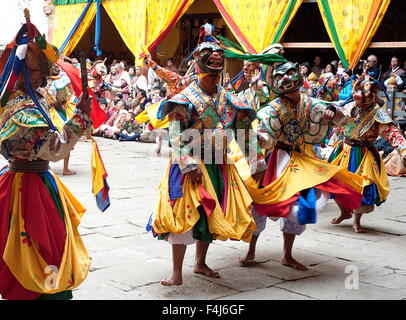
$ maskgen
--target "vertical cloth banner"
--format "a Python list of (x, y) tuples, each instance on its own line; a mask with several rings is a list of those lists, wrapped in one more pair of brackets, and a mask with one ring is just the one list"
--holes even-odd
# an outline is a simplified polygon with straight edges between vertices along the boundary
[[(71, 54), (78, 43), (90, 26), (96, 14), (96, 3), (93, 2), (89, 3), (81, 3), (56, 6), (54, 23), (57, 28), (54, 28), (53, 40), (53, 44), (59, 48), (61, 53), (67, 56)], [(82, 15), (84, 14), (79, 24), (78, 22)], [(88, 5), (88, 8), (84, 15), (85, 9)]]
[(118, 31), (124, 42), (133, 54), (137, 57), (137, 53), (139, 53), (142, 47), (146, 42), (146, 16), (147, 0), (140, 1), (142, 0), (133, 1), (135, 0), (104, 0), (102, 4)]
[(303, 0), (264, 0), (246, 1), (224, 0), (213, 0), (227, 24), (244, 49), (251, 53), (259, 53), (271, 44), (279, 42), (290, 23), (295, 15)]
[(160, 43), (195, 0), (147, 0), (147, 46), (148, 50), (152, 50)]
[(109, 186), (107, 182), (107, 177), (108, 175), (101, 157), (99, 149), (96, 140), (92, 139), (92, 144), (93, 146), (91, 158), (92, 187), (92, 192), (96, 198), (96, 202), (99, 209), (103, 212), (110, 206), (109, 191)]
[(338, 55), (345, 68), (353, 68), (369, 45), (379, 26), (383, 18), (390, 3), (390, 0), (376, 0), (372, 1), (358, 0), (318, 0), (318, 4), (326, 29)]

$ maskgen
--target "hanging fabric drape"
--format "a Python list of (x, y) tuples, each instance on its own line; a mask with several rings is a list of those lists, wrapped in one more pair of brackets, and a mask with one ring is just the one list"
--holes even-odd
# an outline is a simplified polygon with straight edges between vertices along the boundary
[(330, 38), (334, 46), (339, 57), (346, 68), (353, 68), (369, 45), (381, 22), (390, 3), (390, 0), (376, 0), (372, 1), (358, 0), (318, 0), (318, 4), (322, 17)]
[(295, 15), (303, 0), (266, 0), (246, 1), (224, 0), (213, 0), (227, 24), (244, 49), (251, 53), (259, 53), (271, 44), (279, 42), (284, 33)]
[(96, 2), (96, 14), (95, 33), (95, 45), (94, 49), (96, 53), (96, 56), (100, 56), (102, 53), (99, 48), (100, 41), (101, 21), (101, 0), (95, 0)]
[(147, 5), (146, 1), (122, 0), (104, 0), (102, 4), (118, 31), (124, 42), (133, 54), (137, 57), (137, 53), (139, 53), (142, 47), (146, 42), (145, 36), (146, 32), (146, 11)]
[(147, 0), (148, 4), (147, 5), (147, 45), (148, 50), (154, 49), (164, 38), (169, 32), (176, 23), (187, 10), (194, 1), (195, 0)]
[(82, 3), (66, 5), (55, 5), (55, 13), (53, 22), (54, 26), (51, 43), (59, 48), (60, 48), (66, 39), (79, 18), (83, 12), (88, 2)]

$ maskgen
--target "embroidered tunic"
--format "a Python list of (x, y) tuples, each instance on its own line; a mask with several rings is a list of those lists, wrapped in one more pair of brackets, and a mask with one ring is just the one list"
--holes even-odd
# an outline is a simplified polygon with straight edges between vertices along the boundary
[[(213, 130), (213, 135), (219, 134), (223, 129), (232, 129), (236, 135), (238, 129), (251, 129), (251, 123), (255, 118), (255, 111), (251, 108), (243, 103), (233, 94), (219, 86), (217, 96), (213, 98), (203, 92), (203, 91), (196, 82), (192, 82), (182, 93), (177, 95), (161, 106), (160, 115), (162, 119), (165, 115), (169, 115), (169, 133), (171, 145), (175, 149), (175, 153), (179, 155), (178, 162), (182, 173), (187, 173), (197, 168), (196, 160), (190, 154), (192, 150), (197, 145), (185, 143), (183, 132), (188, 129), (197, 129), (201, 134), (200, 141), (202, 150), (206, 146), (212, 147), (212, 151), (217, 148), (214, 142), (204, 142), (208, 138), (202, 130), (209, 129)], [(266, 169), (266, 164), (261, 152), (257, 152), (254, 159), (249, 160), (252, 165), (255, 164), (258, 172)], [(247, 155), (250, 149), (259, 150), (255, 139), (247, 139), (243, 147)], [(228, 147), (223, 144), (224, 149)]]
[[(1, 118), (0, 127), (1, 125), (0, 135), (1, 153), (7, 159), (23, 158), (30, 161), (38, 159), (53, 161), (58, 161), (66, 157), (72, 149), (83, 133), (91, 124), (90, 117), (77, 109), (75, 115), (65, 124), (61, 133), (50, 130), (42, 115), (35, 106), (33, 101), (21, 92), (15, 92), (8, 103)], [(49, 112), (49, 106), (43, 97), (39, 102), (45, 111)]]

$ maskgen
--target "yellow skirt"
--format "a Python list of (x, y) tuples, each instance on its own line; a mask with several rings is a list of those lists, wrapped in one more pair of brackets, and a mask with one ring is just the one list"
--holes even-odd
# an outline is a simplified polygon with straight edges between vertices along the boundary
[(284, 202), (303, 190), (311, 188), (322, 184), (333, 178), (351, 189), (356, 193), (362, 194), (363, 188), (362, 178), (349, 172), (345, 169), (341, 167), (308, 155), (308, 153), (292, 151), (289, 161), (279, 176), (279, 177), (266, 186), (260, 187), (260, 182), (256, 182), (252, 177), (250, 168), (244, 156), (240, 150), (237, 144), (233, 142), (230, 146), (231, 151), (229, 157), (235, 164), (239, 173), (246, 185), (249, 193), (255, 204), (266, 205), (272, 205)]
[[(212, 200), (214, 204), (212, 211), (207, 217), (209, 230), (214, 239), (224, 240), (231, 239), (249, 242), (252, 236), (252, 232), (256, 230), (256, 226), (253, 218), (250, 212), (252, 200), (247, 191), (234, 165), (225, 165), (226, 171), (226, 210), (223, 211), (208, 173), (205, 165), (201, 163), (199, 166), (203, 173), (202, 180), (202, 187)], [(170, 232), (178, 234), (185, 233), (193, 228), (200, 218), (200, 214), (197, 208), (203, 204), (202, 194), (201, 190), (190, 182), (187, 176), (183, 182), (182, 187), (183, 196), (171, 202), (169, 195), (169, 174), (173, 161), (173, 157), (169, 163), (166, 173), (159, 187), (160, 193), (158, 201), (153, 218), (152, 227), (156, 233), (161, 234)]]
[[(387, 173), (385, 169), (385, 164), (380, 156), (379, 160), (375, 158), (372, 152), (367, 148), (355, 147), (345, 144), (344, 143), (343, 149), (331, 162), (331, 163), (347, 169), (352, 166), (356, 169), (355, 174), (361, 178), (363, 187), (366, 187), (375, 184), (376, 188), (378, 192), (376, 201), (371, 200), (371, 201), (379, 204), (387, 199), (390, 189)], [(365, 208), (360, 208), (358, 213), (366, 213), (373, 210), (373, 203), (369, 203)]]
[[(55, 174), (50, 171), (43, 173), (29, 173), (5, 171), (0, 177), (0, 189), (7, 190), (7, 196), (2, 195), (2, 206), (8, 204), (8, 209), (0, 213), (10, 217), (10, 226), (0, 224), (1, 229), (8, 228), (8, 232), (4, 248), (0, 248), (3, 252), (3, 262), (8, 268), (7, 272), (2, 273), (0, 280), (3, 284), (8, 283), (8, 288), (16, 287), (13, 283), (17, 282), (26, 290), (42, 294), (53, 294), (76, 288), (83, 282), (87, 275), (90, 267), (90, 257), (77, 229), (85, 209)], [(4, 295), (18, 296), (23, 288), (16, 292), (0, 292)], [(58, 266), (50, 265), (49, 260), (57, 261)]]

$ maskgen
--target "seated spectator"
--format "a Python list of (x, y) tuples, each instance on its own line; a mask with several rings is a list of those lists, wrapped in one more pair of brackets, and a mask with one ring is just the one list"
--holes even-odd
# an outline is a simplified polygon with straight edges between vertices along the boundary
[(338, 99), (341, 100), (345, 100), (349, 99), (352, 95), (353, 87), (353, 81), (355, 78), (353, 75), (351, 70), (347, 69), (345, 69), (342, 74), (341, 80), (339, 86), (340, 91), (339, 89)]
[(145, 90), (139, 89), (138, 88), (136, 98), (139, 99), (139, 105), (142, 110), (146, 109), (145, 108), (145, 105), (151, 101), (147, 98), (147, 94)]
[(131, 82), (133, 82), (133, 91), (136, 92), (139, 90), (144, 90), (146, 93), (148, 89), (148, 82), (146, 78), (142, 73), (142, 67), (140, 66), (136, 66), (135, 71), (135, 79)]
[(163, 99), (163, 97), (161, 95), (161, 88), (159, 87), (154, 87), (152, 91), (151, 92), (151, 103), (154, 104)]
[(345, 69), (341, 61), (340, 59), (338, 63), (336, 75), (340, 78), (341, 78), (342, 74), (343, 73)]
[(390, 68), (383, 74), (381, 78), (381, 82), (386, 83), (384, 82), (392, 76), (393, 76), (397, 78), (403, 73), (406, 71), (400, 67), (400, 62), (398, 58), (399, 57), (393, 56), (391, 59)]
[(377, 80), (379, 80), (381, 71), (379, 66), (378, 65), (378, 60), (377, 56), (373, 55), (369, 55), (371, 56), (368, 56), (366, 63), (364, 67), (364, 73), (367, 69), (368, 70), (368, 74), (372, 77)]
[(141, 112), (142, 112), (141, 108), (139, 106), (139, 99), (135, 98), (134, 98), (132, 102), (132, 105), (130, 109), (129, 110), (129, 111), (135, 113), (133, 114), (137, 115)]
[(115, 119), (114, 122), (108, 121), (108, 124), (104, 125), (101, 126), (103, 131), (103, 136), (106, 138), (112, 138), (116, 140), (118, 139), (118, 136), (121, 131), (120, 130), (121, 126), (126, 120), (126, 116), (129, 112), (123, 108), (123, 109), (119, 110)]
[(100, 107), (103, 112), (108, 113), (108, 103), (106, 99), (100, 99), (99, 104)]
[[(128, 112), (124, 109), (124, 104), (122, 100), (117, 100), (115, 101), (114, 102), (114, 111), (106, 122), (97, 129), (94, 130), (93, 134), (96, 135), (104, 135), (106, 132), (106, 130), (110, 130), (108, 135), (106, 136), (112, 136), (111, 132), (115, 131), (113, 127), (117, 127), (117, 124), (120, 123), (121, 117), (123, 114)], [(111, 110), (108, 111), (111, 112)]]
[(134, 118), (135, 118), (135, 114), (131, 112), (130, 112), (126, 114), (126, 116), (125, 121), (121, 124), (120, 129), (119, 137), (119, 141), (138, 141), (142, 132), (142, 129), (138, 123)]
[(118, 99), (116, 99), (110, 103), (110, 106), (107, 112), (107, 113), (109, 117), (110, 118), (117, 110), (117, 104), (122, 100)]
[(316, 56), (314, 60), (314, 64), (311, 69), (311, 72), (315, 74), (317, 78), (319, 78), (321, 74), (323, 69), (321, 64), (322, 60), (321, 60), (320, 56)]
[(300, 72), (302, 76), (304, 79), (307, 78), (310, 73), (310, 66), (308, 62), (303, 62), (300, 66)]

